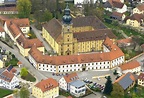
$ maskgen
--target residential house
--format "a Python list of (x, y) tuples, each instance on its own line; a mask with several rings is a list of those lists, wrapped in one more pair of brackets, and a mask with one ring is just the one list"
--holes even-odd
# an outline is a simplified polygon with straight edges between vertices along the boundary
[(138, 77), (138, 85), (143, 86), (144, 86), (144, 73), (140, 73), (140, 75)]
[(100, 47), (103, 47), (103, 52), (99, 52), (85, 53), (72, 55), (54, 56), (45, 55), (44, 53), (35, 48), (35, 46), (33, 46), (29, 52), (28, 58), (32, 65), (37, 69), (43, 71), (45, 71), (57, 73), (64, 73), (76, 71), (94, 70), (110, 70), (110, 69), (120, 65), (124, 63), (125, 59), (124, 54), (118, 46), (114, 44), (113, 40), (109, 39), (111, 38), (106, 37), (105, 41), (103, 42), (103, 46)]
[(0, 7), (0, 14), (18, 14), (18, 11), (16, 7)]
[(121, 76), (116, 80), (115, 81), (114, 83), (118, 83), (123, 89), (124, 90), (128, 90), (134, 86), (137, 78), (136, 77), (135, 75), (129, 72), (129, 73), (124, 74)]
[(138, 13), (131, 15), (132, 16), (127, 16), (125, 19), (126, 24), (133, 27), (139, 27), (143, 25), (144, 21), (144, 15), (142, 14), (136, 14)]
[(0, 86), (2, 86), (8, 89), (13, 89), (17, 86), (19, 85), (19, 80), (16, 76), (15, 73), (16, 71), (11, 65), (1, 73), (0, 74)]
[(18, 48), (20, 52), (23, 56), (28, 56), (28, 52), (31, 48), (34, 44), (39, 50), (40, 50), (44, 52), (44, 48), (43, 44), (39, 39), (35, 38), (36, 39), (31, 39), (27, 38), (27, 34), (29, 33), (30, 29), (29, 19), (25, 18), (23, 19), (10, 19), (6, 20), (5, 25), (4, 23), (4, 28), (6, 32), (10, 37), (11, 39)]
[(124, 64), (119, 66), (121, 70), (121, 72), (125, 74), (129, 72), (133, 73), (137, 73), (141, 71), (141, 66), (139, 62), (135, 60), (133, 61), (132, 61), (125, 63)]
[(134, 43), (131, 37), (129, 38), (121, 39), (116, 41), (116, 42), (119, 47), (125, 47), (133, 45)]
[(123, 13), (127, 11), (127, 7), (126, 4), (123, 3), (119, 0), (109, 0), (105, 2), (104, 5), (104, 9), (111, 12), (115, 11), (119, 13)]
[(64, 76), (60, 78), (59, 83), (59, 87), (64, 90), (66, 91), (70, 91), (70, 84), (69, 83), (75, 80), (78, 80), (79, 78), (77, 74), (77, 73), (74, 72), (74, 73), (69, 74)]
[(1, 26), (0, 28), (0, 38), (5, 38), (5, 32), (3, 28)]
[(111, 14), (110, 18), (115, 19), (121, 21), (123, 21), (125, 18), (126, 17), (124, 13), (114, 12), (112, 12), (112, 16)]
[(135, 13), (140, 14), (144, 14), (144, 3), (141, 4), (140, 4), (135, 8), (133, 10), (133, 14), (137, 14)]
[(79, 78), (76, 73), (70, 73), (72, 74), (68, 74), (62, 77), (59, 81), (59, 87), (64, 90), (69, 92), (73, 95), (77, 97), (84, 95), (86, 90), (85, 83), (84, 82), (79, 80)]
[(79, 80), (76, 80), (70, 83), (70, 93), (75, 96), (78, 97), (85, 95), (86, 91), (85, 83), (83, 81)]
[[(124, 3), (124, 0), (112, 0), (114, 1)], [(109, 0), (102, 0), (103, 3), (105, 3)]]
[(45, 80), (42, 80), (35, 85), (32, 89), (32, 95), (36, 97), (37, 98), (55, 98), (59, 96), (59, 86), (58, 82), (54, 79), (53, 78), (49, 78)]

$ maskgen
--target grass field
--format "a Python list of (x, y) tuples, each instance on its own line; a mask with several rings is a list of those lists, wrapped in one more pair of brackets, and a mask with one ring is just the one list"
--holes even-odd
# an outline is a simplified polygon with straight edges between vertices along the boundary
[(13, 91), (12, 90), (4, 89), (0, 88), (0, 98), (4, 98), (3, 97), (13, 93)]

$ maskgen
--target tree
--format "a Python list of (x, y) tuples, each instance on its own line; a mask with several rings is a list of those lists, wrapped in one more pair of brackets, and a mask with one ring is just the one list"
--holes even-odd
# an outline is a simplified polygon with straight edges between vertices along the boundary
[(30, 94), (29, 90), (27, 88), (23, 87), (20, 89), (20, 98), (29, 98)]
[(113, 89), (111, 93), (112, 98), (123, 98), (124, 96), (124, 91), (122, 87), (117, 83), (114, 83), (113, 85)]
[(52, 13), (48, 10), (46, 10), (43, 15), (43, 18), (42, 22), (48, 21), (52, 19)]
[(18, 0), (17, 7), (18, 11), (19, 15), (18, 13), (19, 17), (20, 18), (28, 18), (31, 12), (31, 1), (29, 0)]
[(18, 93), (19, 95), (18, 90), (19, 89), (14, 89), (16, 90), (13, 90), (14, 97), (17, 98), (18, 98)]
[(107, 82), (105, 84), (105, 88), (103, 93), (109, 95), (110, 95), (111, 92), (113, 88), (112, 85), (111, 77), (109, 75), (107, 78)]
[(26, 77), (28, 75), (28, 71), (25, 67), (23, 68), (22, 68), (20, 73), (21, 77)]

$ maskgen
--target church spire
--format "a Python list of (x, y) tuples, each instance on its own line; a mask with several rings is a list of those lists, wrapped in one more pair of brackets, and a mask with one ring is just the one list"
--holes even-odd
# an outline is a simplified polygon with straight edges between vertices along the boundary
[(71, 24), (71, 22), (72, 18), (70, 14), (70, 10), (67, 2), (67, 5), (64, 11), (63, 22), (63, 23), (67, 24)]

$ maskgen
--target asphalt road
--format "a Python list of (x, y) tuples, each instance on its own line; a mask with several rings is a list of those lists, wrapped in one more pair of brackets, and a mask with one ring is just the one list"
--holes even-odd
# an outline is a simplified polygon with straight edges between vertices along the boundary
[(47, 51), (51, 51), (52, 49), (50, 45), (43, 39), (42, 34), (41, 36), (42, 31), (41, 31), (37, 29), (36, 29), (34, 25), (31, 25), (31, 27), (36, 36), (39, 40), (43, 42), (44, 46)]
[(0, 45), (2, 48), (7, 50), (14, 54), (17, 59), (23, 63), (26, 68), (28, 68), (29, 72), (36, 77), (38, 81), (42, 81), (40, 80), (45, 79), (48, 78), (42, 74), (38, 71), (31, 65), (27, 59), (20, 54), (18, 49), (14, 46), (14, 49), (11, 48), (6, 45), (0, 41)]

